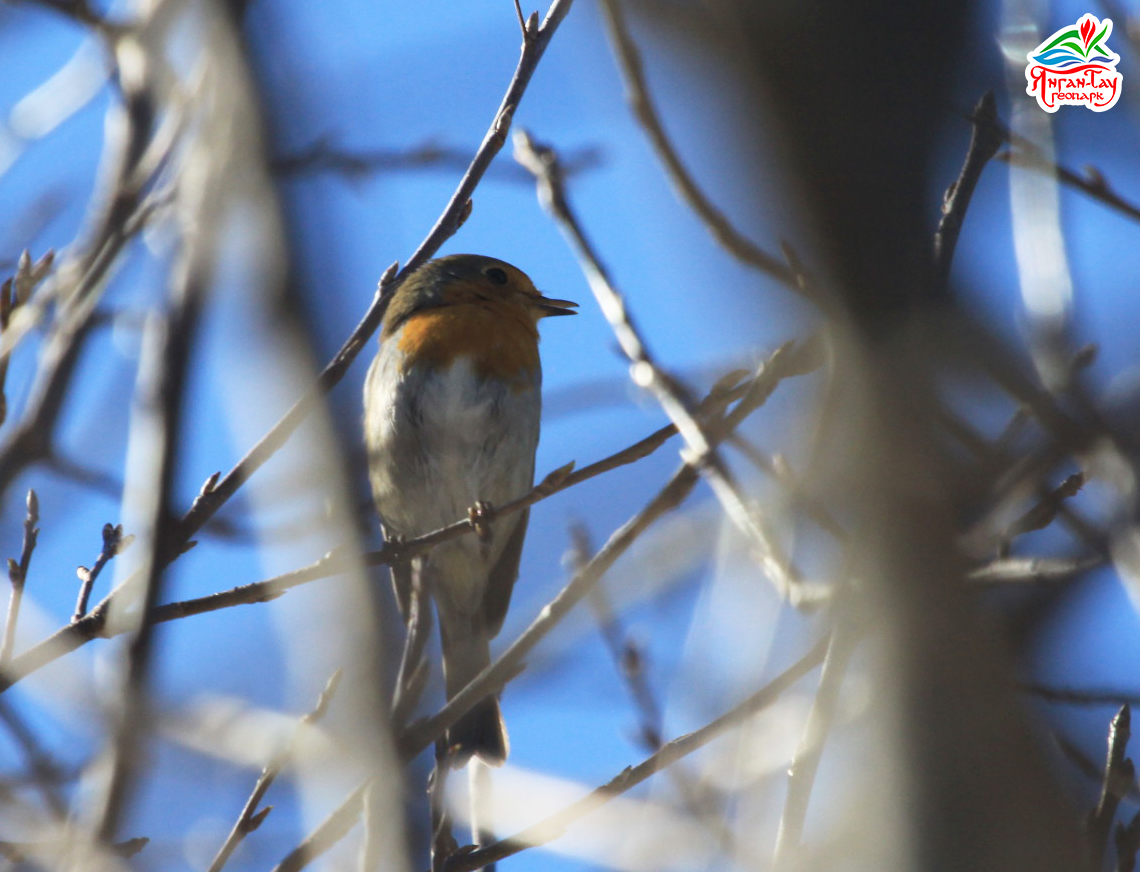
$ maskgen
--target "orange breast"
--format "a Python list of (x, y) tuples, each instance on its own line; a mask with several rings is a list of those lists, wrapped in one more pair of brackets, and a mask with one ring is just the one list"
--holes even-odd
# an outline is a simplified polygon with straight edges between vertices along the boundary
[(515, 389), (520, 390), (528, 385), (539, 368), (538, 337), (537, 327), (525, 313), (517, 313), (493, 304), (484, 303), (446, 306), (413, 314), (399, 330), (398, 348), (406, 354), (405, 367), (412, 363), (440, 368), (448, 368), (456, 358), (463, 356), (471, 359), (477, 376), (484, 378), (496, 378), (515, 383)]

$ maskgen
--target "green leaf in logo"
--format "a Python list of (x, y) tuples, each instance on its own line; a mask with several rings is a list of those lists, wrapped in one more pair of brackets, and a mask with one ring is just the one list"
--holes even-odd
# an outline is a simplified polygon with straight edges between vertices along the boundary
[(1107, 37), (1110, 28), (1109, 24), (1105, 24), (1092, 40), (1089, 46), (1090, 51), (1095, 48), (1103, 54), (1108, 55), (1098, 44)]
[(1077, 29), (1075, 28), (1058, 35), (1052, 42), (1044, 46), (1039, 50), (1042, 52), (1048, 51), (1062, 42), (1067, 39), (1080, 39), (1080, 35)]

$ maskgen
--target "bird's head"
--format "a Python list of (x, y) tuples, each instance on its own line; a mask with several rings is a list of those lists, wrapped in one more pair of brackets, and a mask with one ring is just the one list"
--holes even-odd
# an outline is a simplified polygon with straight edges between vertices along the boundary
[(508, 263), (494, 258), (479, 255), (459, 254), (435, 259), (411, 273), (396, 291), (384, 320), (383, 336), (388, 336), (413, 314), (446, 307), (469, 306), (493, 310), (498, 313), (534, 324), (544, 317), (577, 314), (573, 310), (578, 303), (544, 296), (525, 273)]

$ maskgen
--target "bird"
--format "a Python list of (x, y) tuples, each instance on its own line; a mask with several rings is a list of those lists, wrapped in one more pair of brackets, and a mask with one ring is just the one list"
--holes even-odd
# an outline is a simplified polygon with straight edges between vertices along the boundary
[[(364, 428), (371, 487), (385, 537), (414, 538), (525, 495), (532, 488), (541, 414), (541, 374), (538, 322), (545, 317), (575, 314), (576, 302), (543, 296), (524, 272), (501, 259), (473, 254), (456, 254), (432, 260), (411, 272), (393, 294), (381, 324), (380, 346), (367, 374), (364, 392)], [(529, 514), (526, 510), (503, 517), (474, 534), (447, 540), (413, 562), (412, 568), (434, 601), (440, 631), (445, 691), (449, 700), (490, 663), (490, 641), (502, 628), (518, 573)], [(490, 765), (502, 765), (510, 749), (497, 694), (477, 703), (447, 732), (446, 743), (452, 767), (461, 768), (474, 756)], [(407, 621), (412, 593), (411, 573), (392, 570), (392, 577), (399, 608)]]

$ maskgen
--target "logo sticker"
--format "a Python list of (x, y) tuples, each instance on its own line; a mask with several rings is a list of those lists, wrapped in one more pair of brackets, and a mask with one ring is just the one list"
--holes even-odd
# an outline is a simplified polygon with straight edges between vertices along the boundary
[(1087, 13), (1075, 25), (1058, 30), (1027, 55), (1029, 63), (1026, 68), (1027, 94), (1035, 97), (1042, 110), (1053, 113), (1062, 105), (1083, 105), (1095, 112), (1103, 112), (1115, 105), (1120, 95), (1123, 76), (1114, 69), (1120, 58), (1107, 47), (1107, 40), (1112, 30), (1112, 19), (1100, 20)]

